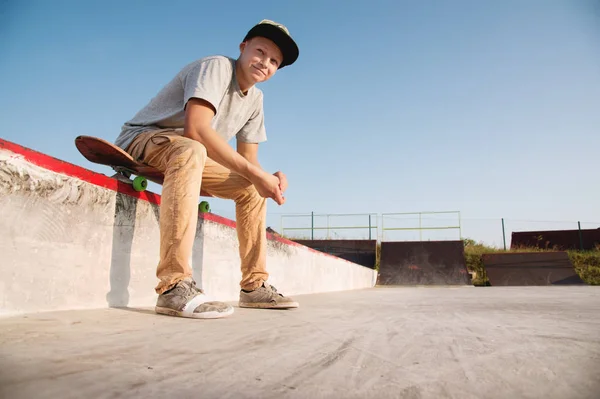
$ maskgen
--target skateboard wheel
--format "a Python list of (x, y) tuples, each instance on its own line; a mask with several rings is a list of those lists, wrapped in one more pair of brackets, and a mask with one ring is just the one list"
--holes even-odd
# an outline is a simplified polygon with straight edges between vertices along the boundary
[(133, 187), (137, 192), (146, 190), (148, 184), (146, 178), (139, 176), (137, 176), (133, 181)]
[(206, 201), (202, 201), (199, 205), (199, 212), (203, 213), (210, 212), (210, 207), (208, 202)]

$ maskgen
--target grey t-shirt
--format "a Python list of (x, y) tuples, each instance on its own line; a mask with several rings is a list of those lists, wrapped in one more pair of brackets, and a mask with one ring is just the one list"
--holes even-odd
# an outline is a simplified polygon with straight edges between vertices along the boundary
[(227, 142), (235, 136), (237, 140), (249, 143), (257, 143), (266, 141), (263, 107), (263, 93), (254, 85), (245, 96), (240, 89), (235, 76), (235, 59), (223, 56), (209, 56), (188, 64), (168, 83), (161, 89), (155, 97), (130, 120), (124, 124), (115, 144), (125, 150), (138, 134), (152, 130), (177, 129), (183, 134), (185, 115), (185, 106), (191, 97), (202, 98), (212, 104), (217, 111), (210, 125)]

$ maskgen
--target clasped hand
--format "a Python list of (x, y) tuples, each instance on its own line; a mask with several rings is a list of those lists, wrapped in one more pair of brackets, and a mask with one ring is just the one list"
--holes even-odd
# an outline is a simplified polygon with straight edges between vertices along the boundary
[(285, 204), (285, 198), (283, 195), (288, 186), (287, 178), (283, 172), (279, 171), (273, 174), (269, 174), (265, 171), (254, 184), (259, 194), (264, 198), (271, 198), (279, 205)]

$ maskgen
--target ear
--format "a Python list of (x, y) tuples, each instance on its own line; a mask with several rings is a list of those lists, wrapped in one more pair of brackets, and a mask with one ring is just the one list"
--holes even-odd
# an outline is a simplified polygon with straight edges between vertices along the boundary
[(240, 52), (240, 53), (244, 53), (243, 52), (247, 44), (247, 42), (241, 42), (239, 46)]

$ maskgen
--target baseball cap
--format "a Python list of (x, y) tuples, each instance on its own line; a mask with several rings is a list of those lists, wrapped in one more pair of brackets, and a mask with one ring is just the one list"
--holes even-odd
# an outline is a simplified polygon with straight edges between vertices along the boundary
[(279, 67), (279, 69), (292, 64), (297, 60), (299, 54), (299, 50), (297, 45), (291, 36), (288, 29), (283, 25), (267, 19), (264, 19), (257, 24), (248, 32), (243, 41), (246, 41), (254, 37), (259, 36), (272, 40), (279, 48), (283, 55), (283, 60)]

